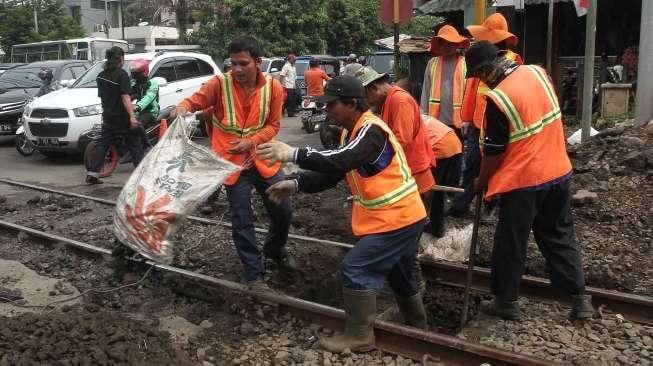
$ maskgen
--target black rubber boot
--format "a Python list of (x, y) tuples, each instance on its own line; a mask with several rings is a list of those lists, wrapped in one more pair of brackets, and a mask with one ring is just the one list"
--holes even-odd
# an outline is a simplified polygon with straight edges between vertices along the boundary
[(507, 320), (520, 320), (520, 311), (518, 301), (504, 301), (500, 300), (495, 297), (492, 301), (483, 301), (481, 304), (481, 310), (485, 313), (489, 315), (495, 316)]
[(572, 319), (581, 320), (585, 320), (590, 319), (594, 316), (595, 312), (591, 302), (591, 295), (571, 295), (572, 303), (572, 309), (569, 316)]
[(422, 299), (421, 293), (419, 292), (411, 297), (405, 297), (397, 296), (396, 299), (398, 307), (405, 324), (414, 327), (422, 329), (428, 329), (426, 311)]
[(346, 326), (344, 334), (334, 336), (320, 339), (319, 343), (321, 347), (331, 352), (339, 353), (348, 348), (352, 351), (357, 352), (366, 352), (375, 348), (374, 323), (376, 316), (376, 292), (373, 290), (355, 290), (343, 288), (344, 307), (346, 314)]

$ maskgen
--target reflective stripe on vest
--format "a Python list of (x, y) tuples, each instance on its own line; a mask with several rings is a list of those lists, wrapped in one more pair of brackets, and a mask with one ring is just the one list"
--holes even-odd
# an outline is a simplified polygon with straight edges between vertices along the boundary
[[(452, 118), (454, 122), (460, 123), (460, 110), (462, 106), (466, 81), (466, 64), (463, 57), (459, 56), (454, 67), (454, 73), (452, 89), (453, 94), (452, 98), (453, 104), (453, 114)], [(429, 72), (431, 87), (428, 101), (429, 107), (429, 115), (439, 117), (439, 110), (441, 102), (442, 64), (439, 57), (435, 57), (429, 65)]]
[[(400, 200), (417, 189), (417, 185), (412, 176), (402, 149), (400, 145), (388, 127), (382, 121), (378, 120), (374, 117), (363, 120), (360, 125), (361, 127), (365, 124), (372, 124), (378, 126), (386, 133), (394, 151), (394, 155), (390, 164), (376, 175), (381, 176), (386, 170), (392, 167), (396, 164), (401, 175), (401, 183), (398, 187), (394, 187), (391, 191), (377, 197), (363, 197), (361, 186), (356, 170), (349, 171), (346, 175), (351, 185), (354, 202), (362, 206), (367, 209), (375, 209), (384, 207), (392, 204)], [(341, 146), (345, 145), (347, 141), (347, 132), (343, 131), (341, 138)], [(360, 129), (359, 127), (352, 132), (357, 133)]]
[[(262, 89), (261, 87), (259, 99), (258, 124), (252, 127), (241, 128), (238, 123), (234, 98), (234, 92), (233, 79), (231, 73), (226, 73), (221, 76), (222, 86), (222, 101), (224, 109), (224, 118), (227, 124), (217, 120), (214, 115), (212, 122), (215, 126), (224, 132), (242, 137), (255, 133), (264, 127), (265, 123), (269, 114), (270, 107), (272, 76), (265, 76), (265, 83)], [(244, 116), (245, 120), (250, 116)]]
[(512, 127), (510, 133), (509, 142), (514, 142), (534, 135), (540, 132), (545, 126), (561, 117), (561, 112), (556, 95), (552, 89), (550, 84), (547, 80), (548, 76), (540, 69), (536, 66), (530, 65), (525, 65), (535, 76), (545, 92), (551, 106), (553, 109), (536, 121), (532, 122), (529, 126), (525, 126), (517, 110), (510, 100), (503, 91), (496, 89), (487, 92), (497, 104), (499, 108), (503, 111), (510, 122)]

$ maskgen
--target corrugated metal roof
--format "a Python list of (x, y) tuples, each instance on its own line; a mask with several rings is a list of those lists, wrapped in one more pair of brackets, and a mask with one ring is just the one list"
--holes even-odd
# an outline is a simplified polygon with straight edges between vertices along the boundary
[(428, 2), (417, 8), (418, 11), (425, 14), (429, 14), (446, 12), (464, 10), (468, 6), (472, 5), (472, 0), (432, 0)]

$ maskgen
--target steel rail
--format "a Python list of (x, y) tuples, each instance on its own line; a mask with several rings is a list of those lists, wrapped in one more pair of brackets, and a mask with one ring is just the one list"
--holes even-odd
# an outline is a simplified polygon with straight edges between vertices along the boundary
[[(629, 320), (645, 324), (653, 325), (653, 298), (649, 297), (591, 287), (587, 287), (586, 292), (591, 295), (595, 306), (603, 305), (606, 309), (621, 314)], [(422, 256), (419, 263), (428, 268), (432, 268), (437, 281), (443, 284), (458, 287), (464, 286), (466, 273), (466, 268), (459, 264), (437, 261)], [(550, 281), (546, 279), (532, 276), (522, 276), (520, 292), (525, 295), (548, 302), (555, 301), (567, 302), (568, 299), (551, 287)], [(115, 205), (115, 201), (92, 196), (58, 190), (36, 185), (0, 178), (0, 183), (66, 196), (80, 198), (110, 205)], [(472, 286), (477, 291), (490, 293), (489, 279), (491, 270), (481, 267), (475, 267)], [(353, 245), (336, 241), (326, 240), (301, 235), (289, 234), (289, 238), (310, 242), (335, 246), (349, 250)], [(231, 223), (188, 215), (189, 220), (202, 223), (231, 227)], [(256, 232), (267, 233), (267, 229), (255, 228)]]
[[(493, 365), (529, 365), (533, 366), (550, 365), (552, 362), (528, 356), (488, 347), (451, 336), (426, 331), (379, 320), (374, 323), (377, 348), (387, 352), (400, 355), (419, 361), (426, 354), (434, 355), (447, 365), (465, 365), (489, 362)], [(143, 262), (158, 269), (204, 283), (214, 288), (218, 287), (226, 290), (244, 293), (261, 301), (277, 304), (281, 310), (306, 316), (326, 327), (338, 330), (344, 329), (345, 315), (343, 310), (289, 296), (273, 291), (251, 291), (245, 285), (222, 279), (151, 261)], [(110, 250), (6, 221), (0, 219), (0, 226), (17, 231), (23, 231), (33, 236), (63, 244), (95, 254), (110, 255)]]

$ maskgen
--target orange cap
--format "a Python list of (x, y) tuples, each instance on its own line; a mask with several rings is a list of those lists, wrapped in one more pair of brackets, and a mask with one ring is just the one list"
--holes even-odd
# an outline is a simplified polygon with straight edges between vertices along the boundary
[(482, 25), (469, 25), (467, 28), (476, 41), (487, 41), (493, 44), (496, 44), (505, 41), (509, 47), (514, 47), (518, 42), (518, 37), (508, 31), (508, 25), (504, 16), (499, 13), (494, 13), (486, 18)]
[(469, 39), (460, 35), (458, 31), (452, 26), (446, 25), (441, 27), (436, 36), (431, 39), (431, 45), (430, 49), (432, 53), (437, 54), (439, 50), (439, 44), (441, 40), (456, 44), (464, 48), (468, 48), (470, 44)]

